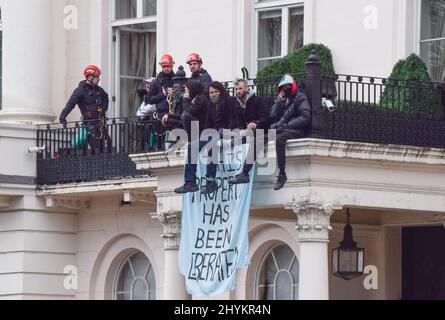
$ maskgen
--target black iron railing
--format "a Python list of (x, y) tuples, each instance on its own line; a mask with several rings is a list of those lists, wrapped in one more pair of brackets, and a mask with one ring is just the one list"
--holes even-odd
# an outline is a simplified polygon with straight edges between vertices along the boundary
[(37, 184), (42, 185), (51, 185), (63, 183), (95, 181), (126, 177), (138, 177), (145, 176), (149, 173), (136, 170), (136, 166), (128, 156), (132, 154), (155, 152), (165, 149), (165, 132), (159, 120), (155, 119), (145, 121), (125, 118), (127, 119), (108, 119), (104, 123), (96, 122), (78, 122), (65, 125), (49, 125), (37, 131), (37, 145), (44, 150), (37, 155)]
[[(346, 75), (326, 75), (321, 73), (321, 65), (317, 54), (313, 51), (306, 64), (306, 73), (293, 75), (297, 81), (299, 88), (305, 92), (311, 104), (312, 112), (309, 136), (315, 138), (388, 144), (393, 144), (445, 148), (445, 86), (441, 84), (390, 80), (382, 78)], [(130, 154), (146, 153), (166, 150), (165, 132), (158, 117), (147, 121), (140, 121), (136, 119), (108, 119), (104, 124), (79, 122), (63, 126), (50, 125), (37, 131), (37, 145), (43, 148), (43, 152), (39, 154), (37, 164), (39, 185), (102, 180), (116, 178), (142, 176), (148, 174), (137, 171), (135, 165), (129, 158)], [(272, 106), (277, 95), (277, 86), (281, 77), (265, 79), (248, 79), (248, 74), (244, 70), (244, 76), (252, 89), (265, 100), (268, 106)], [(81, 146), (77, 144), (82, 127), (88, 128), (90, 140)], [(230, 94), (235, 95), (233, 82), (223, 83)]]
[(442, 98), (442, 89), (438, 84), (432, 83), (427, 84), (423, 83), (404, 81), (390, 81), (382, 78), (344, 75), (336, 75), (332, 76), (322, 76), (322, 97), (328, 98), (332, 103), (329, 109), (322, 105), (323, 114), (322, 138), (388, 144), (394, 144), (445, 148), (445, 116)]

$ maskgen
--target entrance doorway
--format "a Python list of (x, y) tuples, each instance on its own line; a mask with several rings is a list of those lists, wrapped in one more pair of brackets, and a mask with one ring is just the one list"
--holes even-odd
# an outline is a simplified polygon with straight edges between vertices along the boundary
[(403, 228), (402, 233), (402, 299), (411, 300), (422, 300), (426, 299), (445, 300), (445, 229), (442, 225), (435, 227), (425, 227)]

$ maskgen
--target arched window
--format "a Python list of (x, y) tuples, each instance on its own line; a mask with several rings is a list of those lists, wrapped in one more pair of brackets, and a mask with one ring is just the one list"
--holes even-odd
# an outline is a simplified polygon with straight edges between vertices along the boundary
[(156, 284), (154, 272), (150, 262), (146, 256), (143, 253), (139, 252), (128, 257), (122, 264), (118, 271), (115, 283), (113, 287), (113, 298), (116, 300), (155, 300), (156, 294)]
[(268, 251), (260, 264), (257, 280), (256, 288), (258, 300), (298, 300), (299, 268), (299, 263), (293, 251), (286, 245), (282, 244), (275, 247)]

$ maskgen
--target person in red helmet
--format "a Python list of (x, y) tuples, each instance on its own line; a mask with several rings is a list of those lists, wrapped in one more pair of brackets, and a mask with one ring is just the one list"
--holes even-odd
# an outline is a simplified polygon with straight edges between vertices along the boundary
[(85, 67), (84, 72), (85, 80), (80, 82), (78, 88), (74, 91), (60, 115), (59, 118), (60, 123), (65, 124), (67, 117), (72, 111), (77, 104), (82, 114), (82, 120), (86, 121), (99, 119), (101, 114), (105, 115), (109, 105), (109, 98), (104, 89), (99, 86), (101, 71), (97, 66), (92, 65)]
[(165, 114), (169, 112), (169, 105), (167, 99), (168, 95), (172, 93), (173, 83), (173, 79), (175, 75), (173, 69), (175, 62), (172, 56), (168, 54), (166, 54), (161, 57), (159, 64), (162, 68), (161, 72), (157, 75), (156, 79), (152, 84), (152, 89), (151, 96), (147, 104), (156, 105), (157, 113)]
[(288, 140), (303, 138), (310, 124), (311, 114), (311, 109), (310, 104), (305, 94), (298, 90), (296, 81), (289, 75), (285, 75), (278, 86), (278, 96), (275, 103), (272, 108), (271, 113), (272, 124), (271, 129), (276, 129), (276, 151), (279, 173), (273, 190), (278, 190), (282, 189), (287, 181), (286, 170), (285, 172), (286, 162), (286, 144)]
[(104, 151), (105, 142), (110, 139), (106, 131), (106, 115), (109, 105), (109, 98), (104, 89), (99, 86), (101, 72), (98, 66), (90, 65), (85, 68), (83, 73), (85, 78), (74, 91), (60, 115), (59, 118), (60, 123), (65, 124), (67, 123), (67, 117), (77, 105), (81, 112), (82, 116), (83, 126), (86, 127), (88, 132), (87, 143), (84, 147), (90, 146), (93, 153), (99, 153)]
[(202, 57), (197, 53), (191, 53), (188, 57), (186, 62), (189, 66), (190, 70), (192, 74), (190, 80), (191, 81), (197, 81), (204, 85), (205, 90), (208, 90), (208, 85), (212, 82), (212, 78), (206, 70), (202, 68), (203, 62)]

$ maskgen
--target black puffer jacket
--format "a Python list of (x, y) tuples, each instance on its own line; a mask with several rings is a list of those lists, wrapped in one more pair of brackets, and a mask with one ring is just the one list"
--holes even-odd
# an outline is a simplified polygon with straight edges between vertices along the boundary
[(209, 85), (212, 81), (212, 77), (209, 74), (205, 69), (200, 69), (197, 73), (193, 73), (190, 78), (189, 81), (197, 81), (204, 85), (204, 91), (207, 91)]
[(167, 97), (164, 93), (163, 89), (167, 90), (169, 88), (173, 88), (173, 78), (176, 74), (173, 72), (169, 74), (164, 74), (162, 71), (153, 82), (151, 95), (148, 104), (156, 105), (158, 112), (163, 113), (168, 113), (169, 109), (168, 103), (167, 101)]
[(242, 129), (246, 129), (249, 124), (253, 123), (257, 124), (257, 129), (263, 129), (267, 130), (269, 128), (270, 120), (266, 105), (263, 99), (255, 94), (255, 93), (250, 91), (247, 93), (246, 102), (243, 102), (238, 99), (237, 100), (235, 111), (235, 116), (237, 120), (237, 124), (236, 128)]
[(298, 91), (293, 99), (290, 99), (286, 101), (277, 100), (272, 108), (271, 115), (273, 124), (270, 128), (276, 129), (278, 134), (284, 130), (293, 130), (303, 135), (306, 133), (310, 124), (311, 116), (311, 108), (308, 100), (306, 96), (303, 92)]
[(81, 112), (83, 120), (95, 120), (99, 119), (99, 115), (98, 110), (100, 106), (103, 113), (107, 112), (109, 105), (109, 99), (108, 95), (102, 87), (98, 86), (93, 86), (86, 81), (80, 82), (78, 89), (77, 87), (68, 101), (66, 106), (61, 113), (59, 119), (61, 123), (66, 123), (66, 118), (75, 107), (77, 104)]

